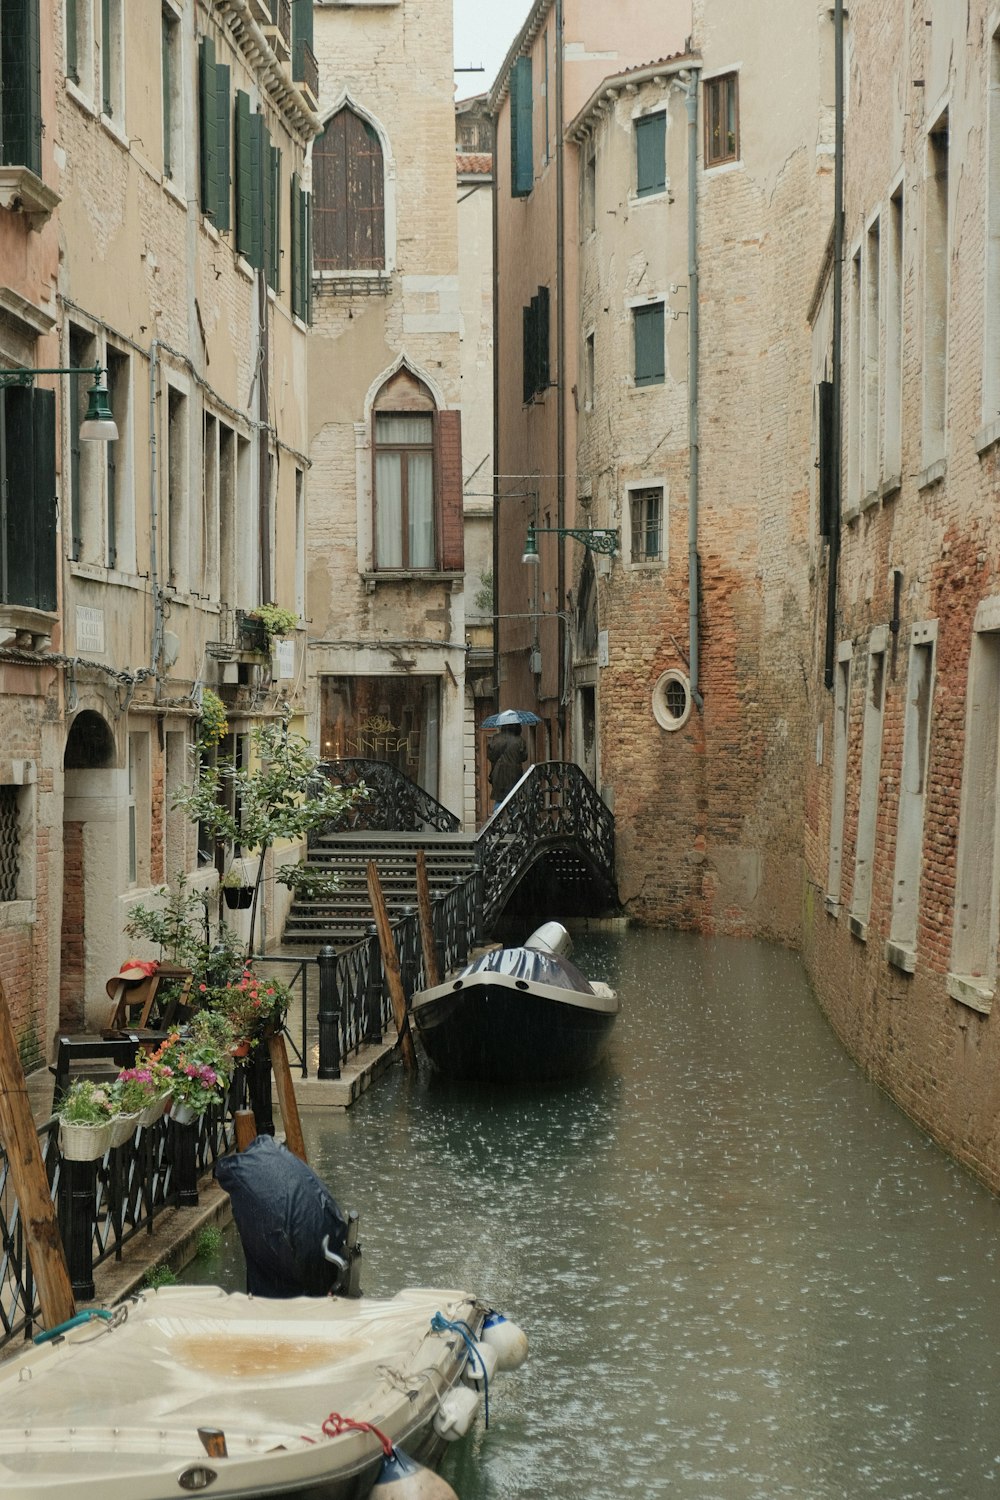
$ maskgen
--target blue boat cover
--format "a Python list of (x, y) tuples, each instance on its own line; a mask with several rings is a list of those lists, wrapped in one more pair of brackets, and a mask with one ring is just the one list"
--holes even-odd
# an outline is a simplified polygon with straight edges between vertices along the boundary
[(595, 994), (591, 985), (573, 963), (566, 958), (528, 947), (516, 947), (491, 950), (477, 958), (464, 969), (460, 978), (474, 973), (497, 972), (531, 983), (550, 985), (588, 994)]
[(216, 1164), (215, 1175), (221, 1187), (230, 1195), (233, 1214), (247, 1263), (247, 1292), (262, 1297), (324, 1296), (336, 1289), (340, 1269), (325, 1259), (321, 1244), (328, 1235), (330, 1251), (342, 1256), (349, 1221), (319, 1176), (309, 1166), (268, 1135), (259, 1135), (244, 1151), (222, 1157)]

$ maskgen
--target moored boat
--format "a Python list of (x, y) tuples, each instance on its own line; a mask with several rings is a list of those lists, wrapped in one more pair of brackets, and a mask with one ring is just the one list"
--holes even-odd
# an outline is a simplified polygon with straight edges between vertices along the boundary
[(0, 1365), (0, 1492), (6, 1500), (51, 1500), (71, 1494), (75, 1500), (159, 1500), (203, 1489), (225, 1497), (283, 1497), (287, 1500), (365, 1500), (380, 1477), (385, 1451), (380, 1436), (414, 1460), (434, 1459), (445, 1437), (461, 1436), (474, 1416), (473, 1394), (492, 1364), (477, 1341), (487, 1311), (473, 1296), (455, 1291), (415, 1288), (390, 1299), (297, 1298), (278, 1301), (225, 1292), (216, 1287), (169, 1287), (142, 1293), (131, 1307), (84, 1322)]
[(430, 1061), (442, 1073), (452, 1078), (511, 1083), (555, 1080), (592, 1068), (605, 1052), (619, 1008), (617, 994), (604, 983), (587, 980), (569, 959), (570, 939), (562, 925), (550, 921), (532, 933), (523, 946), (494, 949), (483, 954), (442, 984), (412, 994), (411, 1017)]

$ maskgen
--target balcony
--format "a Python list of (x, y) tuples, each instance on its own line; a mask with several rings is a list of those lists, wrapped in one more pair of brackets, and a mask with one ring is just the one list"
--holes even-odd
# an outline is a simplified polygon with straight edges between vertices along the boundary
[(319, 87), (318, 64), (314, 53), (307, 40), (299, 39), (295, 42), (293, 66), (293, 80), (298, 86), (310, 107), (315, 111), (319, 106)]
[(279, 62), (286, 63), (290, 61), (291, 55), (291, 0), (271, 0), (271, 18), (264, 23), (262, 29), (271, 46), (273, 51)]

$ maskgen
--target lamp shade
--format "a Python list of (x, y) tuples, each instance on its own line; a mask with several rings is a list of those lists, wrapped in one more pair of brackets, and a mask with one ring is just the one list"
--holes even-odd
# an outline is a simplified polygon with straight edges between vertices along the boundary
[(85, 417), (79, 429), (79, 437), (85, 440), (108, 441), (117, 441), (119, 436), (118, 430), (111, 411), (107, 389), (101, 383), (97, 383), (88, 391), (88, 405)]
[(526, 537), (524, 552), (522, 556), (522, 563), (537, 566), (539, 562), (539, 558), (536, 538), (534, 528), (529, 526)]

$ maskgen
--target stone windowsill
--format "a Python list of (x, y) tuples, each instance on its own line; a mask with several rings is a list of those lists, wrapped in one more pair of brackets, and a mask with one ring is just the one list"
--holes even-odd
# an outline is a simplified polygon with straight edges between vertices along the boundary
[(927, 465), (917, 478), (917, 490), (925, 490), (943, 481), (947, 471), (947, 464), (945, 459), (941, 458)]
[(902, 480), (901, 475), (897, 473), (889, 476), (882, 482), (879, 488), (879, 496), (884, 501), (895, 498), (901, 490), (902, 484)]
[(9, 930), (35, 923), (35, 902), (27, 899), (17, 899), (9, 902), (0, 902), (0, 930)]
[(841, 910), (841, 904), (838, 899), (830, 895), (824, 896), (824, 904), (827, 914), (836, 919), (839, 918)]
[(854, 914), (850, 914), (848, 920), (848, 925), (851, 935), (862, 942), (867, 942), (868, 932), (868, 923)]
[(865, 512), (878, 504), (880, 500), (880, 490), (877, 488), (866, 493), (860, 501), (859, 510)]
[(981, 457), (1000, 440), (1000, 418), (986, 425), (976, 434), (975, 443), (977, 452)]
[(990, 1014), (995, 991), (981, 976), (973, 976), (948, 973), (946, 982), (948, 995), (957, 1002), (984, 1015)]
[(40, 230), (49, 219), (61, 200), (60, 196), (27, 167), (14, 165), (0, 167), (0, 207), (25, 214), (32, 230)]
[(886, 944), (885, 953), (886, 961), (893, 967), (907, 974), (914, 974), (916, 966), (916, 951), (889, 939)]

